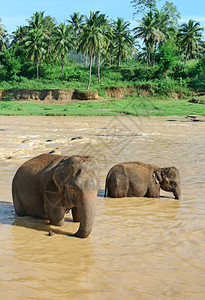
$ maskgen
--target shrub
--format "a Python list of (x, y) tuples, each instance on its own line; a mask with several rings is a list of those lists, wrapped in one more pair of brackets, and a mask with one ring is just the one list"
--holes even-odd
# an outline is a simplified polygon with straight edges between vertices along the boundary
[(4, 51), (1, 55), (2, 70), (1, 77), (3, 74), (3, 76), (5, 80), (16, 79), (20, 73), (21, 69), (21, 63), (19, 58), (15, 57), (14, 49), (11, 48)]
[(173, 66), (169, 74), (170, 74), (170, 77), (176, 80), (176, 79), (180, 79), (180, 78), (184, 79), (187, 78), (188, 75), (187, 70), (185, 67), (184, 63), (180, 62), (182, 61), (177, 61)]
[(133, 78), (135, 81), (140, 80), (151, 80), (157, 78), (159, 78), (159, 66), (157, 65), (147, 68), (146, 67), (145, 65), (141, 65), (136, 68), (134, 74), (134, 78)]
[(173, 46), (172, 44), (171, 46), (171, 42), (168, 41), (167, 44), (164, 45), (160, 47), (156, 55), (156, 61), (158, 64), (158, 75), (162, 77), (162, 76), (165, 77), (168, 70), (170, 70), (175, 63), (176, 59), (176, 52)]

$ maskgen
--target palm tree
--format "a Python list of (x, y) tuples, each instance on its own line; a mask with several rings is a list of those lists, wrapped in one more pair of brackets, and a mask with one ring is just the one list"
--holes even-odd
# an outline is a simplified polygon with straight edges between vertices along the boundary
[(15, 56), (19, 58), (23, 65), (26, 59), (27, 59), (27, 55), (25, 45), (26, 36), (28, 35), (29, 31), (29, 27), (27, 26), (20, 26), (18, 27), (17, 27), (16, 31), (12, 32), (11, 38), (12, 38), (10, 45), (10, 48), (14, 49), (15, 55)]
[(101, 55), (102, 53), (106, 53), (110, 42), (112, 38), (112, 27), (111, 27), (108, 19), (106, 19), (105, 14), (101, 14), (100, 16), (99, 14), (99, 26), (101, 29), (103, 34), (103, 38), (100, 40), (99, 47), (97, 52), (97, 56), (98, 74), (98, 83), (100, 83), (100, 71), (101, 59)]
[(190, 19), (187, 24), (183, 23), (180, 27), (177, 36), (177, 40), (181, 47), (181, 49), (185, 54), (185, 65), (188, 59), (193, 57), (195, 53), (199, 54), (200, 49), (200, 45), (202, 36), (202, 31), (204, 30), (201, 26), (200, 28), (200, 23)]
[(95, 54), (99, 52), (101, 48), (105, 46), (106, 40), (107, 40), (105, 32), (103, 31), (104, 27), (103, 28), (101, 21), (103, 16), (99, 14), (99, 11), (95, 12), (90, 11), (90, 14), (89, 19), (87, 16), (86, 18), (81, 37), (80, 38), (80, 48), (82, 52), (82, 53), (86, 53), (88, 50), (88, 52), (90, 59), (89, 78), (88, 82), (87, 91), (90, 87), (91, 78), (92, 66), (92, 62)]
[(28, 33), (28, 27), (26, 26), (19, 26), (16, 31), (12, 32), (12, 38), (11, 47), (12, 45), (16, 45), (20, 46), (23, 42), (25, 39), (25, 37)]
[(26, 57), (30, 59), (32, 61), (36, 63), (36, 77), (39, 78), (39, 65), (41, 61), (45, 56), (47, 47), (47, 45), (45, 41), (46, 36), (43, 25), (44, 19), (44, 12), (37, 12), (35, 13), (34, 13), (30, 20), (28, 20), (29, 25), (28, 27), (28, 31), (23, 42), (26, 52)]
[(32, 59), (30, 60), (36, 62), (36, 75), (38, 79), (39, 77), (39, 66), (40, 62), (45, 54), (47, 45), (45, 43), (42, 31), (38, 30), (38, 28), (33, 28), (35, 29), (30, 29), (30, 30), (25, 38), (25, 42), (24, 43), (26, 51), (27, 55), (26, 53), (27, 58)]
[(70, 15), (70, 20), (66, 20), (72, 25), (73, 31), (73, 35), (75, 40), (74, 45), (75, 43), (75, 49), (77, 52), (78, 46), (78, 42), (79, 36), (82, 30), (83, 26), (83, 24), (85, 17), (84, 15), (80, 15), (78, 12), (74, 12), (73, 15)]
[(43, 18), (41, 25), (42, 28), (45, 41), (45, 42), (47, 45), (46, 54), (45, 59), (50, 62), (50, 59), (51, 61), (53, 57), (51, 56), (53, 48), (54, 48), (53, 33), (57, 25), (57, 22), (55, 18), (48, 16), (47, 16)]
[(31, 20), (28, 20), (29, 26), (31, 28), (35, 28), (42, 29), (44, 20), (44, 12), (36, 12), (36, 14), (35, 12), (31, 18)]
[(151, 59), (151, 54), (156, 52), (157, 47), (158, 47), (166, 43), (169, 38), (170, 40), (172, 34), (174, 30), (173, 25), (173, 21), (169, 19), (169, 14), (165, 12), (161, 11), (161, 12), (156, 9), (155, 11), (151, 11), (146, 14), (142, 19), (139, 26), (134, 28), (135, 35), (134, 36), (135, 38), (139, 38), (143, 39), (143, 42), (145, 46), (147, 53), (147, 69), (150, 64), (151, 64), (152, 58)]
[(131, 36), (129, 28), (130, 24), (129, 22), (124, 21), (124, 19), (119, 17), (116, 19), (118, 20), (113, 22), (113, 35), (115, 43), (117, 50), (117, 67), (119, 68), (121, 60), (125, 55), (126, 53), (126, 49), (130, 48), (128, 47), (133, 47), (133, 39)]
[(172, 35), (174, 32), (174, 21), (170, 19), (170, 17), (168, 13), (166, 12), (156, 10), (154, 16), (155, 20), (154, 25), (157, 30), (158, 28), (157, 42), (159, 46), (166, 43), (168, 39), (170, 39)]
[(67, 53), (68, 55), (69, 50), (71, 50), (73, 46), (73, 43), (71, 33), (71, 28), (63, 23), (61, 23), (56, 29), (53, 34), (54, 39), (54, 43), (55, 47), (54, 49), (56, 52), (61, 61), (62, 71), (62, 78), (64, 78), (64, 59), (66, 55)]
[(107, 59), (109, 63), (110, 68), (115, 60), (115, 48), (113, 34), (112, 37), (109, 42), (107, 48), (107, 50), (105, 56)]
[(145, 15), (142, 19), (140, 23), (140, 26), (136, 27), (133, 29), (135, 33), (134, 37), (143, 39), (143, 42), (146, 48), (146, 53), (147, 69), (151, 61), (151, 51), (153, 50), (156, 39), (158, 39), (158, 32), (156, 28), (155, 27), (155, 20), (154, 15), (152, 11), (151, 11)]

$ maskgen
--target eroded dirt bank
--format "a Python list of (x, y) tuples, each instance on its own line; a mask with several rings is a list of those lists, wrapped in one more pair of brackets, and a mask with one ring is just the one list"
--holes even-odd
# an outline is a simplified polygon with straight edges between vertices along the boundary
[[(86, 91), (63, 89), (44, 89), (40, 90), (28, 89), (13, 89), (11, 90), (0, 90), (0, 101), (8, 99), (20, 101), (44, 101), (48, 102), (53, 101), (58, 101), (85, 100), (97, 100), (102, 97), (99, 97), (98, 91)], [(105, 89), (105, 93), (107, 97), (115, 98), (119, 98), (123, 99), (128, 95), (132, 96), (134, 94), (138, 94), (147, 97), (152, 96), (151, 90), (146, 86), (137, 87), (133, 86), (134, 87), (110, 87)], [(182, 93), (176, 93), (174, 92), (169, 94), (169, 96), (176, 99), (180, 99), (186, 96)]]
[(97, 100), (98, 98), (98, 92), (96, 91), (83, 91), (59, 89), (45, 89), (41, 90), (21, 89), (14, 89), (12, 90), (0, 90), (0, 100), (5, 100), (3, 99), (9, 98), (13, 100), (28, 101), (38, 100), (45, 101), (54, 101), (52, 100), (61, 101), (69, 101), (73, 99), (82, 100)]

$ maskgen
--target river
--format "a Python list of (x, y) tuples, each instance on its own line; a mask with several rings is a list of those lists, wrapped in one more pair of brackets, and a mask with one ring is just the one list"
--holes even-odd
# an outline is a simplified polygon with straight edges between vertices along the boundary
[[(0, 123), (0, 299), (84, 299), (197, 299), (205, 299), (205, 151), (205, 122), (189, 122), (186, 118), (168, 117), (133, 117), (129, 116), (111, 117), (80, 117), (0, 116)], [(61, 228), (51, 226), (44, 220), (38, 220), (31, 217), (17, 217), (14, 212), (11, 194), (11, 181), (18, 167), (29, 158), (45, 152), (70, 155), (75, 154), (92, 155), (97, 158), (100, 166), (100, 179), (101, 183), (97, 201), (97, 209), (94, 227), (89, 237), (84, 240), (68, 236), (67, 233), (74, 233), (79, 225), (72, 222), (70, 214), (66, 215), (65, 225)], [(136, 198), (111, 199), (103, 197), (105, 177), (109, 169), (118, 162), (136, 160), (163, 166), (174, 166), (179, 169), (182, 183), (182, 198), (179, 202), (173, 199), (173, 195), (162, 191), (160, 199)], [(47, 236), (50, 229), (55, 232), (55, 236)]]

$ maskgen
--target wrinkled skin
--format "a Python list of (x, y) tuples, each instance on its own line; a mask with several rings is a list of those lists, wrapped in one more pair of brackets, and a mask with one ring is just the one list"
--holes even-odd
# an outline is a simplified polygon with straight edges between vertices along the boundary
[(118, 164), (112, 167), (108, 173), (106, 178), (105, 191), (105, 196), (116, 198), (127, 197), (141, 197), (158, 198), (160, 195), (160, 188), (166, 191), (174, 193), (175, 199), (180, 199), (181, 195), (180, 177), (178, 171), (175, 167), (161, 168), (157, 166), (135, 161), (136, 162), (126, 162)]
[(13, 179), (12, 186), (12, 193), (14, 206), (16, 214), (20, 216), (28, 215), (39, 218), (48, 218), (51, 224), (58, 226), (63, 225), (64, 221), (65, 213), (72, 209), (73, 221), (80, 222), (79, 230), (73, 235), (82, 238), (87, 237), (90, 233), (94, 224), (96, 201), (99, 184), (98, 164), (95, 158), (76, 155), (70, 157), (51, 154), (42, 154), (27, 161), (18, 169)]

